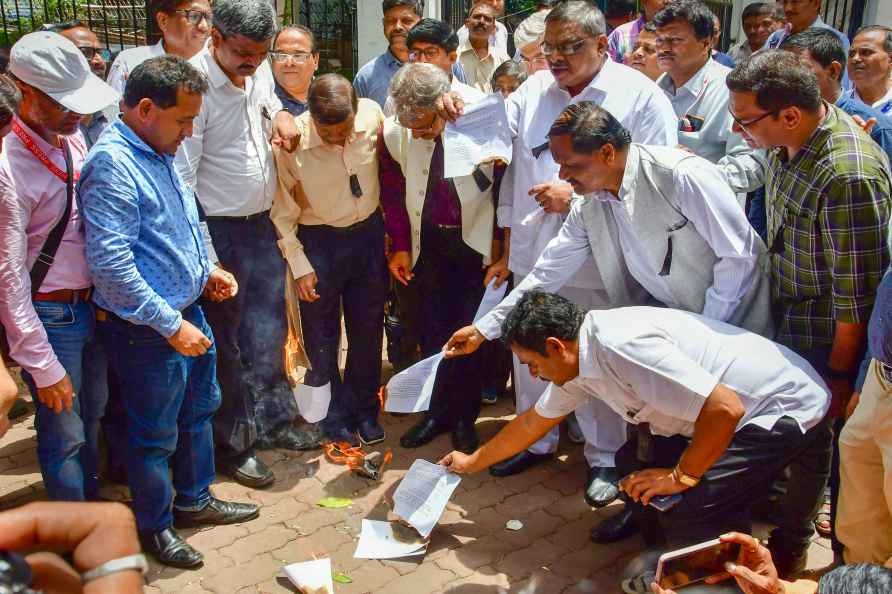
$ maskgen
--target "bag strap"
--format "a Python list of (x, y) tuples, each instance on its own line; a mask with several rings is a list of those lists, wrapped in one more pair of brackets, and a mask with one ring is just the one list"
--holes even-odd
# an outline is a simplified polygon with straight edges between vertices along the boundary
[(54, 262), (55, 255), (59, 247), (68, 224), (73, 206), (74, 194), (74, 168), (70, 148), (66, 138), (60, 137), (66, 165), (66, 204), (62, 216), (50, 232), (30, 272), (32, 298), (38, 292), (50, 269)]

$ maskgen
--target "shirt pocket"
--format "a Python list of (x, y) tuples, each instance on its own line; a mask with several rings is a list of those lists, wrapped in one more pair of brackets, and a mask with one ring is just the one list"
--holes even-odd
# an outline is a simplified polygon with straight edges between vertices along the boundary
[(75, 321), (75, 316), (73, 308), (70, 304), (35, 301), (33, 305), (38, 317), (46, 327), (57, 328), (65, 327), (74, 325)]

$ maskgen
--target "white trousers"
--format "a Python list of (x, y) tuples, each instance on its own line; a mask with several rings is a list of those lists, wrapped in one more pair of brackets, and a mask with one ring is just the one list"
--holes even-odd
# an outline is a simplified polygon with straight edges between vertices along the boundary
[[(599, 399), (594, 398), (574, 411), (585, 439), (584, 454), (590, 467), (598, 466), (607, 467), (615, 466), (614, 456), (616, 452), (627, 440), (627, 425), (624, 419)], [(526, 366), (514, 354), (513, 359), (513, 381), (516, 397), (516, 409), (518, 416), (533, 407), (542, 395), (548, 383), (532, 376)], [(579, 306), (588, 309), (603, 308), (603, 298), (594, 291), (571, 287), (564, 287), (558, 293)], [(527, 449), (532, 453), (541, 454), (557, 452), (559, 440), (559, 427), (554, 427), (549, 433)], [(524, 279), (517, 274), (515, 287)]]

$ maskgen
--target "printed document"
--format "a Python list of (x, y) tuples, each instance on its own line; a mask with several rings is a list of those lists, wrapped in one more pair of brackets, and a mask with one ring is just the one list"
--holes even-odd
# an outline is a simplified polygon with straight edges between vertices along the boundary
[(450, 472), (443, 466), (420, 459), (416, 459), (394, 493), (394, 513), (418, 531), (426, 539), (438, 522), (450, 498), (461, 480), (460, 476)]
[(504, 102), (497, 92), (482, 100), (466, 106), (463, 114), (454, 122), (447, 122), (443, 135), (444, 161), (444, 177), (449, 178), (471, 175), (476, 167), (483, 162), (498, 159), (508, 164), (511, 160), (512, 150), (512, 139), (508, 123)]
[(395, 523), (363, 519), (360, 537), (354, 557), (360, 559), (386, 559), (410, 556), (422, 555), (426, 552), (427, 544), (425, 540), (418, 537), (407, 539), (400, 537), (403, 533), (398, 529), (394, 530)]
[(434, 382), (439, 364), (445, 356), (440, 352), (428, 358), (420, 361), (392, 377), (387, 384), (386, 391), (385, 412), (412, 413), (425, 411), (429, 409)]

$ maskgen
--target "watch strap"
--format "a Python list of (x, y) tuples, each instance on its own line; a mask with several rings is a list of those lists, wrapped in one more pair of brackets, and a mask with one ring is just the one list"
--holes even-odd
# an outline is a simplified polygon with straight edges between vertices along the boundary
[(698, 485), (701, 479), (687, 474), (682, 471), (679, 465), (675, 465), (677, 466), (673, 470), (673, 476), (676, 482), (680, 483), (688, 487), (694, 487)]
[(81, 579), (84, 584), (120, 572), (134, 570), (138, 570), (143, 577), (148, 571), (148, 564), (145, 557), (142, 553), (136, 554), (111, 560), (104, 563), (82, 574)]

